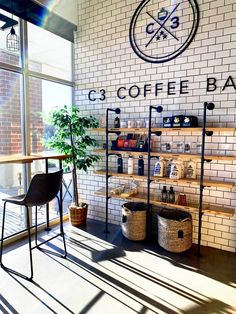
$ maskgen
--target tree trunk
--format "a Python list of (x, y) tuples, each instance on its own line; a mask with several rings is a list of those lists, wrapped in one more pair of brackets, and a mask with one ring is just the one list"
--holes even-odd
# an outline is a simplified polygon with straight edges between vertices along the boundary
[(80, 205), (79, 204), (78, 192), (77, 185), (77, 177), (76, 164), (75, 160), (76, 160), (75, 152), (74, 148), (73, 133), (71, 119), (69, 123), (70, 133), (70, 137), (72, 152), (73, 167), (72, 174), (73, 187), (74, 201), (76, 206)]

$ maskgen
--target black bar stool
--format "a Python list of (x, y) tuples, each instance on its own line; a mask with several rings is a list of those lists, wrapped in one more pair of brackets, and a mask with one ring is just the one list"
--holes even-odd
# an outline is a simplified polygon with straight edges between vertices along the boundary
[[(70, 178), (68, 184), (67, 183), (65, 179), (64, 178), (63, 176), (62, 183), (62, 185), (65, 189), (63, 197), (62, 201), (63, 199), (63, 202), (67, 194), (69, 195), (72, 200), (72, 195), (69, 189), (70, 189), (70, 187), (72, 183), (72, 178)], [(71, 171), (65, 172), (64, 170), (64, 176), (67, 174), (71, 174)]]
[[(66, 257), (67, 255), (65, 240), (65, 236), (63, 228), (62, 211), (62, 201), (57, 195), (60, 189), (62, 184), (63, 170), (59, 170), (59, 171), (51, 173), (42, 174), (38, 174), (33, 177), (31, 181), (30, 185), (26, 194), (20, 195), (15, 196), (3, 199), (4, 203), (3, 209), (2, 232), (1, 238), (0, 257), (0, 265), (3, 269), (28, 280), (32, 280), (33, 276), (33, 268), (32, 251), (34, 248), (38, 248), (43, 244), (59, 236), (62, 236), (64, 245), (64, 255), (61, 257)], [(26, 209), (28, 238), (29, 245), (30, 265), (30, 275), (29, 277), (3, 265), (2, 260), (5, 220), (6, 206), (7, 202), (21, 206), (25, 206)], [(59, 209), (60, 215), (60, 233), (41, 243), (37, 245), (37, 206), (42, 206), (54, 199), (57, 198), (58, 202)], [(36, 207), (35, 222), (35, 245), (36, 246), (32, 247), (31, 242), (31, 232), (29, 213), (29, 207)]]

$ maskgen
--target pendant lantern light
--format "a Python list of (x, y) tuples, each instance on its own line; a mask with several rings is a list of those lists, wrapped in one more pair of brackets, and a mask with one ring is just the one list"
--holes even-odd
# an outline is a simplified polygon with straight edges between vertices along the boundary
[[(13, 13), (12, 16), (12, 26), (10, 31), (6, 38), (6, 45), (8, 50), (10, 51), (17, 52), (19, 49), (19, 37), (17, 35), (13, 26)], [(12, 10), (13, 8), (12, 2), (11, 0)]]
[(15, 52), (19, 50), (19, 39), (17, 35), (13, 26), (12, 25), (10, 32), (7, 36), (7, 48), (9, 51), (13, 51)]

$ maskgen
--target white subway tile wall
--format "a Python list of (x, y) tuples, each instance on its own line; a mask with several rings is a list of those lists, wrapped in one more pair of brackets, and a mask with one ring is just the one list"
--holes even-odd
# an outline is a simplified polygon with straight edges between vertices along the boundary
[[(83, 115), (91, 114), (96, 115), (98, 119), (105, 115), (106, 108), (121, 108), (120, 121), (137, 120), (146, 120), (148, 116), (149, 105), (163, 105), (163, 113), (154, 115), (156, 126), (161, 126), (163, 117), (179, 114), (197, 115), (201, 126), (202, 124), (203, 102), (208, 101), (215, 102), (215, 110), (207, 112), (207, 126), (224, 127), (236, 127), (236, 73), (236, 0), (199, 0), (200, 20), (198, 31), (192, 43), (180, 56), (168, 62), (156, 64), (146, 62), (139, 58), (132, 49), (129, 40), (129, 29), (132, 16), (141, 1), (135, 0), (102, 0), (96, 1), (80, 0), (78, 7), (78, 30), (75, 36), (75, 100)], [(225, 250), (236, 252), (236, 215), (230, 218), (204, 214), (203, 219), (201, 244)], [(100, 220), (105, 220), (105, 198), (94, 195), (95, 191), (105, 186), (105, 177), (94, 175), (92, 169), (87, 174), (81, 173), (79, 177), (79, 188), (80, 198), (89, 204), (89, 218)], [(206, 138), (206, 154), (225, 156), (229, 155), (236, 156), (236, 133), (232, 131), (228, 132), (215, 132), (213, 136)], [(236, 162), (227, 160), (214, 161), (205, 164), (205, 178), (236, 183)], [(204, 189), (204, 202), (229, 207), (236, 209), (236, 188), (230, 189), (218, 187)], [(192, 143), (201, 142), (201, 133), (172, 132), (168, 134), (164, 133), (161, 138), (155, 137), (155, 149), (160, 148), (160, 141), (172, 142), (181, 141)], [(109, 204), (109, 223), (121, 224), (121, 206), (125, 201), (110, 199)], [(175, 191), (186, 193), (188, 198), (197, 202), (199, 195), (199, 187), (186, 184), (179, 184), (174, 187)], [(106, 99), (102, 101), (98, 99), (90, 101), (88, 97), (89, 90), (95, 90), (99, 99), (101, 88), (105, 90)], [(193, 221), (193, 241), (197, 243), (198, 225), (198, 213), (192, 213)], [(180, 94), (180, 81), (188, 81), (188, 94)], [(106, 138), (103, 133), (92, 132), (97, 139), (101, 148)], [(207, 78), (216, 78), (215, 85), (210, 86), (214, 91), (207, 91)], [(152, 183), (152, 193), (158, 195), (163, 185)], [(139, 86), (130, 90), (133, 96), (140, 88), (140, 95), (135, 98), (129, 97), (129, 88), (134, 85)], [(116, 170), (116, 158), (110, 157), (110, 170)], [(95, 165), (95, 169), (105, 168), (104, 157)], [(122, 86), (126, 88), (121, 91), (122, 99), (117, 98), (117, 90)], [(168, 81), (172, 88), (173, 95), (167, 95)], [(146, 191), (146, 183), (140, 183), (139, 190)], [(118, 183), (128, 181), (111, 178), (111, 182)], [(162, 88), (155, 97), (156, 84)], [(110, 126), (112, 126), (115, 115), (110, 114)], [(144, 84), (148, 84), (146, 96), (144, 96)], [(124, 160), (124, 171), (127, 170), (127, 160)], [(200, 162), (197, 166), (198, 178), (200, 173)], [(147, 162), (145, 158), (145, 174), (147, 171)], [(137, 174), (137, 158), (134, 165)], [(150, 166), (154, 168), (154, 160)], [(226, 82), (228, 87), (224, 88)], [(188, 19), (187, 15), (183, 18)]]

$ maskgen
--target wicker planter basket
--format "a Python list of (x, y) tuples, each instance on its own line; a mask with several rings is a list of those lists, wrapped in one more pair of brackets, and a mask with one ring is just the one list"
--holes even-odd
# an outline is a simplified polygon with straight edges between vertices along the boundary
[(68, 206), (69, 220), (71, 224), (71, 225), (76, 227), (86, 225), (87, 212), (88, 206), (87, 204), (83, 204), (83, 206), (78, 206), (72, 205)]
[(124, 236), (130, 240), (139, 241), (144, 240), (146, 237), (146, 215), (147, 205), (143, 203), (139, 203), (129, 202), (130, 203), (125, 203), (122, 207), (122, 232)]
[(158, 215), (158, 241), (159, 245), (168, 251), (178, 253), (183, 252), (187, 250), (191, 247), (192, 243), (192, 218), (190, 214), (184, 211), (176, 209), (161, 209)]

